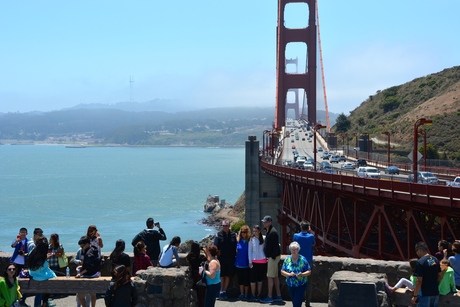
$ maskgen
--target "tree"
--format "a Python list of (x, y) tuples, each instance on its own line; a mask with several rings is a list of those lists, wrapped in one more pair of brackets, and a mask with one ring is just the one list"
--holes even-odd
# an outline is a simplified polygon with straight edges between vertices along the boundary
[(337, 117), (336, 122), (336, 132), (343, 133), (349, 130), (351, 125), (351, 123), (350, 121), (344, 113), (342, 113)]
[[(439, 159), (440, 157), (439, 153), (437, 151), (431, 144), (427, 144), (426, 147), (426, 159)], [(422, 145), (419, 149), (419, 151), (422, 155), (424, 152), (424, 148)]]

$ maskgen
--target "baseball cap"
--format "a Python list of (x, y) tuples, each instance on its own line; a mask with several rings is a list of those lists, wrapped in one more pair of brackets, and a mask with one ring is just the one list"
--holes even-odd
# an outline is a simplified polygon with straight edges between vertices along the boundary
[(267, 222), (272, 221), (272, 220), (271, 216), (268, 215), (266, 216), (261, 220), (263, 223)]

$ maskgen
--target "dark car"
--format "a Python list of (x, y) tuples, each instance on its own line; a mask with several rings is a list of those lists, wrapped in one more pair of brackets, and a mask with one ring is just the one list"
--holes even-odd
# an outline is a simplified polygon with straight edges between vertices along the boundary
[(385, 174), (394, 174), (399, 175), (399, 168), (395, 166), (390, 166), (385, 169)]
[(327, 168), (331, 169), (332, 167), (330, 163), (326, 161), (324, 161), (320, 163), (320, 170), (329, 169)]
[(356, 164), (358, 167), (361, 166), (367, 166), (367, 164), (366, 160), (362, 159), (357, 159)]

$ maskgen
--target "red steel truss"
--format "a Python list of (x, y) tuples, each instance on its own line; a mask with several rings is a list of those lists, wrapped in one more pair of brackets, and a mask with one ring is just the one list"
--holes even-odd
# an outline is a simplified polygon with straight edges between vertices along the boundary
[(262, 170), (282, 180), (282, 208), (277, 219), (282, 226), (283, 244), (288, 245), (291, 241), (291, 235), (297, 231), (301, 220), (310, 220), (317, 239), (316, 253), (327, 255), (345, 255), (357, 258), (367, 258), (393, 260), (407, 260), (416, 256), (414, 250), (415, 242), (425, 241), (433, 253), (436, 251), (438, 240), (443, 239), (451, 241), (459, 239), (460, 197), (460, 188), (383, 180), (367, 179), (356, 177), (299, 170), (272, 165), (261, 161)]

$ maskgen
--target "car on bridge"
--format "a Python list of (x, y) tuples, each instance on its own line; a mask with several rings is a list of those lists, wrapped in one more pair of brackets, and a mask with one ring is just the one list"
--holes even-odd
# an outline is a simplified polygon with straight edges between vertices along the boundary
[(323, 148), (321, 147), (320, 147), (316, 150), (319, 152), (323, 152)]
[(456, 177), (453, 181), (447, 181), (446, 184), (448, 186), (456, 187), (460, 187), (460, 177)]
[(339, 162), (346, 162), (346, 157), (343, 155), (342, 154), (339, 158)]
[(366, 160), (362, 159), (357, 159), (356, 161), (356, 165), (359, 166), (367, 166), (367, 164)]
[(399, 168), (395, 166), (389, 166), (384, 170), (385, 174), (394, 174), (399, 175)]
[(339, 163), (339, 156), (337, 155), (332, 155), (330, 159), (330, 163)]
[(326, 173), (333, 174), (337, 174), (336, 170), (335, 170), (331, 168), (327, 168), (322, 170), (321, 171), (321, 172)]
[[(429, 172), (417, 172), (417, 182), (419, 183), (432, 184), (436, 184), (438, 183), (438, 179), (433, 173)], [(408, 182), (414, 182), (414, 179), (413, 174), (409, 174), (408, 178)]]
[(342, 164), (341, 168), (343, 169), (347, 169), (354, 170), (355, 168), (355, 163), (351, 162), (346, 162)]
[(327, 169), (327, 168), (331, 169), (332, 167), (330, 163), (326, 161), (324, 161), (320, 163), (320, 170)]
[(357, 170), (357, 176), (360, 177), (368, 178), (379, 179), (380, 177), (380, 172), (377, 168), (373, 167), (359, 167)]

